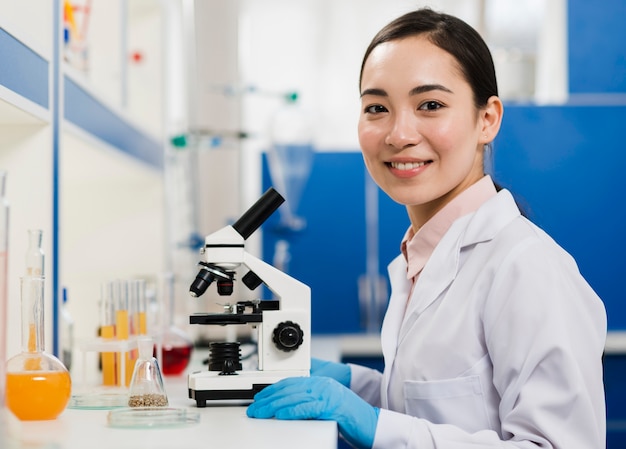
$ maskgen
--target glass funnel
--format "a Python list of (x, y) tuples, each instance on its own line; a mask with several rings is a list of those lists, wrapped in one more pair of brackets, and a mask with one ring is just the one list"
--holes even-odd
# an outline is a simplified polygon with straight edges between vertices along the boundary
[(154, 346), (152, 338), (147, 337), (139, 337), (137, 342), (138, 344), (139, 355), (134, 368), (130, 385), (128, 407), (166, 407), (168, 404), (168, 399), (164, 387), (160, 369), (156, 358), (153, 357), (153, 350)]
[(306, 225), (305, 219), (297, 215), (297, 211), (304, 188), (308, 180), (312, 168), (314, 156), (313, 135), (314, 131), (311, 116), (298, 103), (298, 96), (286, 97), (286, 101), (275, 114), (272, 120), (270, 133), (272, 142), (268, 154), (269, 169), (272, 182), (286, 199), (285, 204), (280, 209), (280, 227), (286, 231), (301, 231)]
[(6, 404), (8, 408), (19, 420), (48, 420), (55, 419), (66, 407), (70, 398), (71, 390), (71, 380), (69, 372), (60, 360), (51, 354), (44, 352), (44, 278), (40, 276), (26, 276), (21, 279), (22, 339), (22, 352), (8, 360), (6, 367)]

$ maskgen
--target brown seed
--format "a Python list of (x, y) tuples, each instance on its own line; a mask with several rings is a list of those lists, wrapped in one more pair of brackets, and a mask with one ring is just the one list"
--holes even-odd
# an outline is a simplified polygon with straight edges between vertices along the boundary
[(147, 394), (143, 395), (136, 395), (130, 396), (128, 403), (128, 407), (164, 407), (168, 405), (168, 400), (165, 395), (153, 394)]

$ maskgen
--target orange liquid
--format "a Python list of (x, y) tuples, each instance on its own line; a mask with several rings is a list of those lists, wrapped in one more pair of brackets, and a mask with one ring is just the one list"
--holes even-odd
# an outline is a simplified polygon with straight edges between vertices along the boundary
[(9, 410), (20, 420), (48, 420), (55, 419), (66, 407), (69, 401), (71, 392), (71, 379), (69, 373), (64, 371), (29, 371), (31, 372), (7, 373), (6, 378), (6, 404)]
[[(103, 352), (101, 355), (102, 363), (103, 385), (108, 386), (116, 386), (115, 352)], [(112, 325), (106, 325), (101, 327), (101, 336), (106, 339), (113, 339), (115, 336), (115, 327)]]
[[(129, 353), (123, 352), (123, 353), (116, 353), (117, 377), (118, 385), (129, 385), (132, 375), (133, 365), (130, 364), (130, 357)], [(116, 310), (116, 338), (119, 340), (127, 340), (129, 337), (130, 327), (128, 310)], [(124, 376), (122, 376), (122, 364), (124, 364)]]

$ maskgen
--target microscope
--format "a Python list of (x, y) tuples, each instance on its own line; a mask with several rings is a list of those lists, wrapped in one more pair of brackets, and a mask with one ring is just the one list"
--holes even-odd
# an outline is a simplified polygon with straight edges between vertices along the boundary
[(263, 284), (274, 294), (275, 298), (239, 301), (225, 306), (223, 313), (199, 313), (190, 315), (190, 324), (213, 325), (251, 325), (257, 332), (258, 369), (242, 370), (240, 348), (237, 342), (210, 342), (208, 370), (190, 373), (188, 377), (189, 397), (195, 400), (198, 407), (206, 407), (206, 401), (223, 400), (251, 400), (258, 391), (286, 377), (310, 376), (310, 345), (311, 331), (310, 288), (269, 264), (245, 252), (244, 241), (284, 202), (284, 198), (271, 187), (233, 225), (225, 227), (207, 236), (204, 247), (200, 250), (203, 260), (199, 262), (199, 272), (190, 287), (190, 296), (199, 297), (215, 282), (219, 296), (230, 296), (234, 290), (236, 270), (242, 267), (248, 272), (241, 277), (241, 282), (251, 291)]

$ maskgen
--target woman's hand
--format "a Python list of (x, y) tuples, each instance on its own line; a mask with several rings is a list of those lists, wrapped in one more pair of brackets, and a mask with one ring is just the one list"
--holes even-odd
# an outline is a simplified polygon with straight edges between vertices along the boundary
[(350, 389), (351, 373), (351, 369), (347, 364), (327, 361), (315, 358), (311, 358), (311, 376), (323, 376), (332, 378), (336, 380), (344, 386)]
[(328, 377), (316, 377), (297, 377), (287, 378), (265, 388), (254, 396), (254, 402), (247, 408), (247, 416), (254, 418), (275, 418), (285, 420), (299, 420), (308, 419), (333, 420), (337, 422), (340, 432), (350, 443), (359, 448), (371, 448), (373, 443), (378, 419), (379, 409), (370, 405), (353, 392), (335, 380)]

